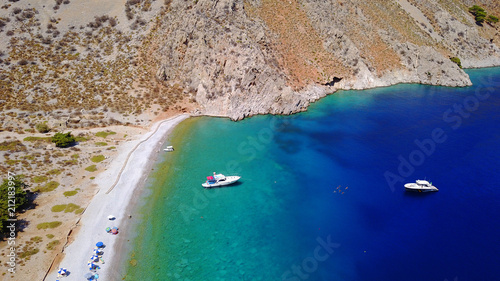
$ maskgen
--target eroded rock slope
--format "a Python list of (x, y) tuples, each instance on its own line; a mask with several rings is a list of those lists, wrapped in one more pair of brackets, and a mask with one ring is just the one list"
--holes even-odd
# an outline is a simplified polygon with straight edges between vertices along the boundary
[(195, 1), (172, 0), (167, 12), (163, 15), (153, 38), (157, 47), (152, 55), (157, 68), (157, 78), (166, 86), (179, 85), (198, 102), (200, 114), (228, 116), (236, 120), (255, 114), (288, 114), (306, 109), (309, 103), (338, 89), (358, 89), (404, 83), (419, 83), (450, 86), (467, 86), (471, 84), (468, 75), (449, 58), (458, 57), (464, 67), (480, 67), (500, 65), (500, 50), (498, 46), (498, 27), (495, 23), (478, 25), (468, 8), (474, 4), (482, 5), (489, 14), (498, 13), (498, 5), (493, 0), (475, 4), (470, 1), (448, 1), (444, 4), (440, 1), (410, 0), (387, 1), (379, 0), (372, 1), (264, 0), (243, 1), (239, 0)]

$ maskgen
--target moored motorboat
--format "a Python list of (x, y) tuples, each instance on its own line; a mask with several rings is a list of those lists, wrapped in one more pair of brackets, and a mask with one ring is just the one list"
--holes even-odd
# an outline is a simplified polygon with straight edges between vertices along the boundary
[(239, 176), (227, 176), (227, 177), (221, 174), (215, 174), (215, 171), (213, 176), (208, 176), (206, 182), (202, 184), (203, 187), (208, 188), (223, 186), (232, 184), (238, 181), (241, 177)]
[(416, 180), (416, 183), (408, 183), (404, 185), (405, 189), (408, 191), (427, 192), (438, 191), (438, 189), (429, 182), (425, 180)]

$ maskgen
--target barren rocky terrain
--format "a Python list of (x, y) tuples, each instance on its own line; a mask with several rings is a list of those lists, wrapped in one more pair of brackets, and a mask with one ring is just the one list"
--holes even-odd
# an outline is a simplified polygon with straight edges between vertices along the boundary
[(338, 89), (358, 89), (404, 83), (419, 83), (452, 86), (467, 86), (471, 83), (467, 75), (449, 58), (456, 57), (460, 59), (463, 67), (486, 67), (500, 64), (500, 50), (498, 46), (498, 25), (485, 23), (478, 26), (468, 8), (474, 4), (483, 5), (489, 13), (498, 14), (498, 4), (493, 1), (474, 2), (468, 1), (324, 1), (298, 0), (276, 1), (268, 0), (252, 1), (221, 0), (192, 2), (172, 1), (169, 12), (161, 19), (153, 44), (157, 47), (153, 59), (159, 66), (156, 77), (167, 85), (178, 84), (195, 96), (203, 114), (228, 116), (233, 119), (240, 119), (250, 115), (266, 113), (287, 114), (306, 109), (309, 103)]
[[(500, 16), (500, 4), (493, 0), (476, 1), (462, 0), (419, 0), (369, 1), (347, 0), (320, 1), (314, 0), (98, 0), (7, 0), (0, 7), (0, 147), (0, 169), (5, 175), (9, 170), (22, 175), (36, 196), (35, 207), (20, 216), (24, 224), (20, 241), (21, 266), (29, 268), (15, 278), (40, 280), (64, 244), (70, 231), (96, 191), (93, 182), (94, 174), (104, 170), (121, 144), (145, 131), (153, 122), (181, 112), (228, 117), (237, 120), (257, 114), (289, 114), (306, 110), (309, 104), (340, 89), (359, 89), (405, 83), (417, 83), (451, 86), (467, 86), (471, 84), (469, 77), (452, 58), (458, 58), (464, 68), (500, 66), (500, 23), (491, 22), (477, 23), (468, 8), (479, 4), (489, 15)], [(55, 131), (71, 131), (80, 138), (77, 146), (63, 150), (53, 147), (48, 140)], [(53, 229), (38, 229), (38, 223), (62, 221)], [(43, 135), (35, 129), (37, 124), (47, 124), (52, 131)]]
[(164, 111), (193, 111), (201, 114), (227, 116), (235, 120), (256, 114), (288, 114), (306, 109), (310, 102), (339, 89), (358, 89), (404, 83), (418, 83), (452, 86), (470, 86), (469, 78), (450, 58), (457, 57), (464, 68), (500, 65), (498, 22), (477, 24), (468, 9), (475, 4), (481, 5), (491, 15), (499, 15), (499, 4), (494, 1), (426, 1), (422, 0), (368, 1), (259, 0), (255, 1), (227, 0), (171, 0), (159, 1), (145, 0), (109, 1), (103, 4), (92, 1), (49, 0), (33, 2), (10, 0), (0, 8), (0, 62), (1, 114), (2, 129), (11, 131), (29, 127), (29, 116), (41, 115), (46, 119), (72, 123), (73, 128), (125, 124), (145, 125)]

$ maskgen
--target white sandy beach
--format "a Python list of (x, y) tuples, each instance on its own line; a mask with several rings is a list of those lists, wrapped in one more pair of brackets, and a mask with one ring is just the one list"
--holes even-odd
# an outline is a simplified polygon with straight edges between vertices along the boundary
[[(110, 164), (107, 170), (98, 175), (94, 181), (99, 185), (99, 191), (90, 202), (79, 223), (79, 229), (75, 236), (74, 241), (63, 250), (64, 257), (58, 266), (54, 264), (54, 270), (43, 280), (85, 280), (84, 275), (89, 272), (87, 263), (92, 255), (96, 243), (102, 241), (105, 245), (103, 258), (106, 264), (96, 263), (101, 267), (97, 271), (100, 280), (117, 280), (111, 270), (112, 260), (116, 259), (116, 241), (119, 235), (106, 234), (105, 228), (115, 226), (120, 228), (126, 224), (129, 219), (127, 209), (135, 191), (144, 183), (152, 164), (153, 155), (158, 152), (169, 132), (179, 123), (189, 117), (188, 113), (155, 123), (149, 132), (138, 139), (124, 144), (119, 147), (119, 154)], [(57, 278), (57, 270), (61, 267), (66, 268), (70, 274), (65, 277)], [(124, 168), (117, 185), (108, 193), (118, 176), (123, 166)], [(125, 167), (125, 163), (129, 154), (137, 145), (135, 151), (131, 154)], [(108, 220), (110, 214), (117, 218), (112, 221)]]

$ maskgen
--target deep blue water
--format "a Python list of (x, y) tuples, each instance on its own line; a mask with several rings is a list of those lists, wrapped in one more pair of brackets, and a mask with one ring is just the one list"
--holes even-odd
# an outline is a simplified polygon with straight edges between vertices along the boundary
[[(210, 118), (191, 119), (177, 127), (171, 140), (177, 148), (175, 154), (166, 155), (161, 177), (156, 175), (150, 184), (150, 190), (140, 211), (144, 217), (132, 250), (138, 266), (128, 268), (127, 280), (216, 280), (500, 280), (500, 169), (500, 68), (467, 71), (475, 86), (463, 88), (453, 88), (416, 85), (404, 85), (361, 91), (340, 91), (312, 105), (307, 112), (289, 116), (258, 116), (235, 123), (226, 119)], [(213, 171), (242, 175), (241, 184), (216, 190), (202, 190), (200, 183)], [(405, 192), (402, 184), (426, 178), (439, 188), (439, 192), (427, 194)]]

